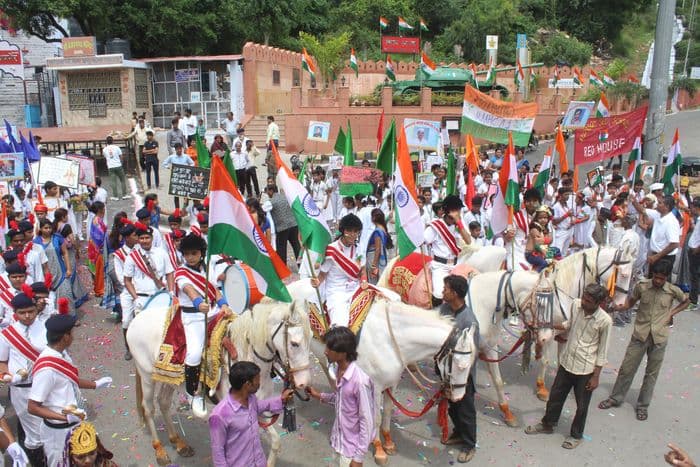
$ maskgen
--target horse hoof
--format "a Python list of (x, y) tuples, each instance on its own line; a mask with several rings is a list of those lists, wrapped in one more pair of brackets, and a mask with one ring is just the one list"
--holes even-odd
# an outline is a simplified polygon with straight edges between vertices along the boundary
[(383, 446), (384, 450), (387, 455), (392, 456), (396, 454), (397, 448), (396, 450), (396, 445), (393, 443), (389, 444), (384, 444)]
[(163, 457), (158, 457), (157, 455), (156, 461), (157, 459), (157, 464), (164, 467), (165, 466), (171, 465), (171, 460), (167, 454)]
[(376, 464), (379, 465), (384, 466), (382, 465), (387, 465), (388, 461), (388, 456), (387, 458), (386, 454), (382, 455), (376, 455), (375, 453), (374, 459)]
[(184, 446), (176, 450), (179, 456), (187, 458), (188, 457), (193, 457), (195, 453), (195, 451), (191, 446), (187, 445)]
[(504, 422), (510, 427), (516, 428), (520, 425), (519, 424), (516, 418), (513, 416), (514, 417), (506, 418), (505, 417)]
[(542, 401), (547, 402), (549, 398), (549, 392), (542, 392), (538, 391), (536, 395), (537, 395), (538, 399)]

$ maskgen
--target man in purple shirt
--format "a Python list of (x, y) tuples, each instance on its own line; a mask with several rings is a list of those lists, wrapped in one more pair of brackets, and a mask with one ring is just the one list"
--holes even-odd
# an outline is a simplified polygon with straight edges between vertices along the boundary
[(236, 363), (231, 367), (229, 378), (231, 388), (227, 397), (214, 407), (209, 420), (212, 455), (212, 461), (215, 467), (266, 467), (267, 461), (260, 440), (259, 433), (258, 416), (267, 411), (275, 413), (282, 412), (284, 402), (294, 395), (291, 389), (284, 390), (281, 396), (259, 401), (254, 394), (258, 391), (260, 384), (260, 368), (252, 362), (241, 361)]
[(368, 376), (355, 362), (357, 358), (357, 339), (349, 328), (337, 326), (330, 329), (324, 336), (326, 346), (325, 355), (330, 363), (337, 363), (337, 385), (334, 393), (321, 393), (309, 386), (305, 389), (309, 395), (326, 403), (333, 404), (335, 408), (335, 420), (332, 428), (330, 442), (337, 455), (340, 467), (362, 467), (365, 454), (376, 435), (375, 420), (375, 400), (373, 383)]

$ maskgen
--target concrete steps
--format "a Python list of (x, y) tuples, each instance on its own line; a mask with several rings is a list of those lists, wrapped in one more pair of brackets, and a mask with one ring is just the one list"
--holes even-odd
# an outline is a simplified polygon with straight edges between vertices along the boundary
[[(257, 147), (263, 147), (266, 139), (267, 131), (267, 116), (257, 115), (245, 125), (245, 133), (248, 138), (252, 139)], [(285, 115), (275, 115), (275, 121), (278, 125), (280, 130), (280, 149), (285, 147)]]

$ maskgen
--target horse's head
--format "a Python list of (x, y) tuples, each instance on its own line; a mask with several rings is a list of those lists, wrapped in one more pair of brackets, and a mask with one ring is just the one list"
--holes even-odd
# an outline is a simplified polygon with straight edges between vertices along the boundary
[(443, 383), (447, 386), (450, 400), (454, 402), (461, 400), (465, 394), (471, 369), (476, 363), (477, 350), (474, 338), (475, 334), (476, 326), (471, 326), (461, 331), (454, 332), (450, 337), (436, 357), (436, 363)]
[(308, 317), (307, 302), (302, 299), (296, 299), (290, 304), (281, 304), (282, 313), (271, 313), (268, 320), (268, 327), (270, 331), (271, 346), (276, 351), (285, 367), (286, 371), (294, 378), (294, 382), (297, 387), (303, 387), (309, 384), (310, 376), (310, 348), (312, 336)]

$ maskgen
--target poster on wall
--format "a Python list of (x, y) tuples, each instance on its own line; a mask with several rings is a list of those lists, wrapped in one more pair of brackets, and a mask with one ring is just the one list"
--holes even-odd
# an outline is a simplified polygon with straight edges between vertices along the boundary
[(96, 179), (95, 165), (95, 161), (91, 158), (76, 154), (72, 154), (70, 153), (65, 155), (65, 158), (76, 162), (80, 164), (79, 179), (79, 184), (84, 185), (95, 185)]
[(307, 139), (311, 141), (328, 142), (330, 130), (330, 122), (310, 121), (308, 128)]
[(593, 113), (595, 105), (595, 101), (571, 101), (569, 104), (562, 123), (563, 127), (576, 129), (577, 128), (583, 128)]
[(51, 180), (58, 185), (64, 187), (77, 190), (79, 185), (80, 163), (75, 161), (62, 158), (52, 157), (42, 157), (39, 163), (37, 182), (40, 186)]
[(0, 153), (0, 181), (20, 180), (24, 178), (24, 153)]
[(5, 40), (0, 40), (0, 78), (5, 74), (15, 78), (24, 79), (24, 67), (22, 55), (22, 52), (19, 46), (12, 44)]
[(432, 121), (413, 119), (404, 119), (404, 127), (406, 134), (408, 146), (412, 149), (420, 149), (437, 150), (440, 141), (441, 123), (438, 121)]

